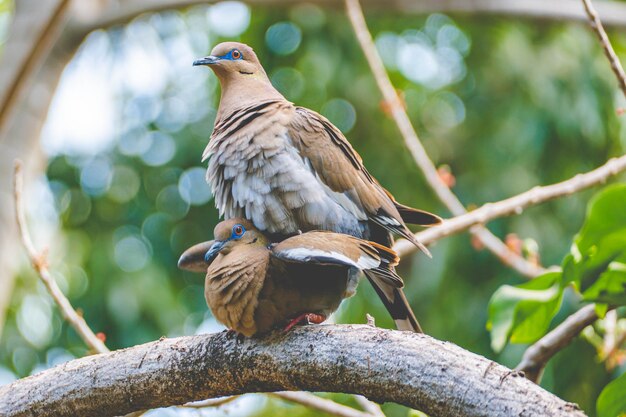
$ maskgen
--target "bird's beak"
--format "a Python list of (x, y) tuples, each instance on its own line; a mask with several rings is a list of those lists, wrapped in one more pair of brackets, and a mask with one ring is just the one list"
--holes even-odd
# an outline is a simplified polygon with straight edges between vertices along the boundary
[(211, 65), (216, 63), (220, 61), (221, 59), (220, 57), (214, 56), (211, 55), (194, 61), (192, 66), (198, 66)]
[(225, 241), (215, 241), (211, 247), (206, 253), (204, 258), (206, 262), (211, 262), (211, 261), (223, 248), (226, 243)]

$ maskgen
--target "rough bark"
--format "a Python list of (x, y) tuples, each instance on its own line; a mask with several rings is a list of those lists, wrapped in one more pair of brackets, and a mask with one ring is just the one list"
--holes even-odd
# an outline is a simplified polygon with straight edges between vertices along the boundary
[(337, 392), (360, 394), (379, 402), (391, 401), (421, 410), (432, 416), (585, 416), (575, 404), (567, 403), (514, 372), (485, 358), (466, 351), (451, 343), (439, 341), (425, 335), (380, 329), (365, 325), (324, 325), (299, 328), (287, 334), (277, 332), (260, 339), (229, 338), (225, 333), (162, 340), (122, 350), (78, 359), (0, 388), (0, 415), (5, 417), (24, 416), (113, 416), (137, 410), (167, 406), (211, 397), (254, 392), (269, 392), (281, 390), (299, 390)]

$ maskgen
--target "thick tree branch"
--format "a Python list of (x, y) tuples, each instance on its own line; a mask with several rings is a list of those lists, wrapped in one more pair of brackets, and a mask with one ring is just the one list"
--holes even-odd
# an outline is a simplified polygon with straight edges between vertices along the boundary
[(244, 339), (230, 338), (224, 333), (161, 340), (119, 351), (77, 359), (51, 369), (0, 388), (0, 415), (7, 417), (26, 416), (109, 416), (142, 409), (178, 404), (203, 398), (251, 392), (263, 392), (281, 390), (301, 390), (358, 393), (380, 402), (391, 401), (441, 417), (515, 415), (540, 416), (585, 416), (576, 405), (567, 403), (502, 366), (450, 343), (438, 341), (425, 335), (380, 329), (365, 325), (321, 325), (298, 328), (287, 334), (277, 332), (260, 339)]
[[(486, 204), (477, 209), (462, 215), (445, 220), (442, 225), (423, 230), (415, 234), (418, 240), (427, 245), (432, 243), (444, 237), (462, 232), (477, 224), (484, 224), (494, 219), (511, 215), (519, 215), (527, 208), (555, 199), (573, 194), (594, 186), (606, 183), (607, 180), (626, 170), (626, 155), (611, 159), (601, 166), (591, 171), (577, 175), (565, 181), (545, 186), (535, 187), (525, 192), (501, 201)], [(416, 250), (415, 246), (403, 239), (396, 242), (393, 249), (401, 256), (406, 255)]]
[(594, 304), (590, 304), (582, 308), (567, 318), (563, 322), (526, 350), (520, 363), (515, 369), (524, 372), (526, 377), (535, 383), (539, 381), (546, 363), (557, 353), (565, 347), (585, 328), (590, 325), (598, 319)]
[[(77, 332), (80, 338), (96, 353), (110, 352), (105, 345), (94, 333), (84, 319), (72, 306), (70, 302), (60, 289), (54, 278), (50, 273), (44, 254), (37, 253), (27, 228), (22, 200), (23, 190), (23, 178), (21, 170), (22, 162), (16, 159), (14, 170), (14, 193), (15, 213), (21, 241), (28, 255), (32, 265), (60, 310), (62, 315)], [(291, 392), (287, 393), (277, 392), (274, 396), (290, 401), (295, 402), (341, 417), (369, 417), (383, 414), (379, 408), (377, 414), (368, 409), (365, 413), (306, 392)], [(186, 407), (200, 408), (228, 402), (232, 399), (222, 399), (218, 400), (206, 400), (198, 403), (185, 404)], [(143, 413), (134, 413), (126, 417), (136, 417)], [(371, 404), (372, 410), (375, 410), (375, 404)]]
[[(436, 168), (426, 152), (392, 84), (374, 44), (372, 37), (369, 31), (358, 0), (345, 0), (347, 13), (362, 50), (373, 73), (376, 82), (390, 110), (391, 115), (401, 133), (406, 145), (429, 185), (439, 199), (450, 211), (455, 216), (464, 215), (467, 211), (463, 205), (450, 189), (440, 178)], [(532, 278), (542, 273), (544, 269), (528, 261), (508, 248), (503, 242), (485, 228), (481, 226), (475, 226), (469, 231), (478, 238), (484, 246), (497, 256), (502, 262), (518, 271), (522, 275)]]

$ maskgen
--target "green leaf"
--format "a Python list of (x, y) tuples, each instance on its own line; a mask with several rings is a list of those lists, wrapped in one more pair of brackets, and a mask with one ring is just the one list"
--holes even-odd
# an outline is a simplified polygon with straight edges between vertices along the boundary
[(603, 390), (598, 398), (596, 405), (598, 417), (617, 417), (626, 415), (626, 372), (608, 384)]
[(589, 205), (585, 222), (581, 230), (575, 238), (570, 253), (563, 261), (563, 285), (571, 283), (582, 293), (585, 300), (618, 305), (626, 305), (626, 184), (618, 184), (606, 188), (595, 196)]
[(496, 352), (501, 351), (509, 339), (514, 343), (532, 343), (544, 335), (548, 329), (552, 319), (559, 309), (562, 297), (561, 276), (561, 271), (552, 271), (544, 274), (527, 283), (516, 286), (503, 285), (493, 295), (489, 304), (489, 320), (486, 327), (491, 330), (492, 347)]

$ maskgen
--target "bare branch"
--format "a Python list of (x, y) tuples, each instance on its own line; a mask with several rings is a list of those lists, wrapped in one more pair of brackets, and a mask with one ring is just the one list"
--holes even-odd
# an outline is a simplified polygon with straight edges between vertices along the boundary
[(365, 325), (319, 325), (298, 328), (289, 333), (275, 332), (263, 338), (238, 340), (228, 337), (225, 333), (166, 339), (118, 351), (76, 359), (0, 388), (0, 416), (11, 417), (31, 415), (46, 416), (107, 416), (123, 414), (135, 410), (167, 406), (205, 398), (254, 392), (268, 392), (282, 390), (300, 390), (357, 393), (380, 402), (391, 401), (441, 417), (516, 415), (561, 416), (581, 417), (585, 415), (576, 405), (567, 403), (533, 383), (502, 366), (450, 343), (436, 340), (426, 335), (375, 328)]
[(590, 325), (598, 319), (594, 304), (590, 304), (582, 308), (567, 318), (563, 322), (526, 350), (520, 363), (515, 369), (524, 372), (526, 377), (535, 383), (539, 381), (546, 363), (559, 351), (565, 347), (585, 328)]
[(27, 229), (24, 212), (22, 204), (23, 182), (21, 171), (21, 162), (16, 159), (14, 174), (14, 187), (15, 213), (22, 243), (35, 270), (51, 296), (60, 309), (62, 315), (76, 331), (83, 341), (95, 352), (101, 353), (109, 351), (102, 341), (97, 337), (89, 327), (82, 316), (77, 313), (58, 286), (53, 276), (51, 275), (44, 255), (37, 252)]
[[(584, 12), (573, 6), (576, 0), (503, 0), (422, 0), (418, 1), (404, 0), (390, 2), (386, 0), (363, 0), (367, 10), (391, 10), (408, 15), (428, 14), (436, 12), (469, 14), (479, 16), (484, 14), (529, 18), (537, 20), (552, 20), (560, 22), (566, 20), (582, 22), (586, 20)], [(112, 1), (102, 1), (97, 4), (101, 7), (95, 12), (76, 17), (72, 24), (72, 29), (77, 32), (88, 33), (93, 30), (118, 24), (124, 24), (140, 14), (171, 9), (178, 9), (201, 4), (213, 3), (213, 0), (145, 0), (120, 2)], [(602, 1), (598, 6), (602, 14), (607, 16), (604, 23), (615, 26), (626, 26), (626, 6), (618, 1)], [(248, 4), (283, 6), (293, 4), (293, 0), (250, 0)], [(340, 0), (311, 0), (310, 2), (330, 8), (342, 5)]]
[(386, 417), (381, 408), (380, 405), (371, 401), (365, 397), (360, 395), (356, 395), (355, 398), (358, 404), (368, 413), (372, 416), (377, 417)]
[[(599, 184), (604, 184), (610, 178), (626, 170), (626, 155), (611, 159), (601, 166), (591, 171), (577, 175), (567, 180), (546, 186), (535, 187), (525, 192), (501, 201), (486, 204), (477, 209), (462, 215), (445, 220), (442, 225), (423, 230), (415, 235), (418, 240), (427, 245), (432, 243), (444, 237), (462, 232), (478, 224), (484, 224), (494, 219), (510, 215), (521, 215), (525, 209), (554, 199), (570, 195)], [(403, 256), (415, 251), (414, 245), (403, 239), (396, 242), (394, 249), (399, 255)]]
[(324, 398), (319, 397), (313, 394), (305, 392), (296, 392), (283, 391), (270, 394), (270, 395), (281, 399), (293, 402), (316, 409), (334, 415), (342, 417), (372, 417), (372, 414), (360, 411), (355, 409)]
[[(450, 211), (453, 215), (458, 216), (466, 213), (466, 209), (450, 189), (440, 178), (436, 168), (428, 156), (390, 80), (375, 46), (371, 35), (369, 31), (358, 0), (345, 0), (347, 12), (357, 38), (375, 78), (377, 84), (390, 110), (391, 114), (401, 133), (406, 145), (429, 185), (441, 201)], [(477, 226), (470, 230), (483, 244), (503, 262), (525, 276), (534, 277), (543, 272), (543, 268), (529, 262), (519, 255), (510, 250), (502, 241), (482, 226)]]
[(227, 404), (236, 400), (240, 397), (238, 396), (225, 396), (227, 397), (212, 398), (199, 401), (190, 402), (180, 406), (184, 408), (194, 408), (199, 409), (213, 407), (219, 407), (225, 404)]
[(592, 4), (591, 0), (582, 0), (586, 12), (588, 16), (590, 25), (598, 37), (608, 60), (624, 95), (626, 96), (626, 75), (605, 31), (601, 21), (597, 13)]

